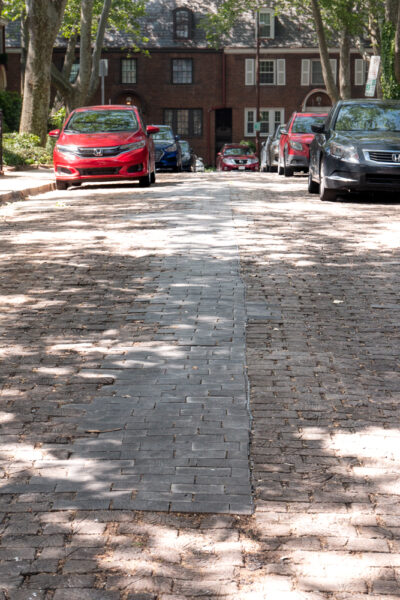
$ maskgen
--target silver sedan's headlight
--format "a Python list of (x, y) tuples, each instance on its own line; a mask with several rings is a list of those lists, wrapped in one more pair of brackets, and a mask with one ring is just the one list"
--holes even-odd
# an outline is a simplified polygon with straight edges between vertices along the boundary
[(331, 142), (329, 149), (332, 156), (334, 157), (348, 162), (355, 163), (359, 162), (359, 155), (356, 148), (352, 145), (341, 145), (334, 142)]
[(56, 144), (55, 148), (56, 146), (57, 151), (63, 154), (70, 155), (77, 155), (78, 153), (78, 146), (74, 145), (62, 145)]

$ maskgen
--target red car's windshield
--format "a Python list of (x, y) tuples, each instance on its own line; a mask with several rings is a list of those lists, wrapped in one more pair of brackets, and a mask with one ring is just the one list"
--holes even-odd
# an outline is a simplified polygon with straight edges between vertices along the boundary
[(314, 116), (304, 117), (297, 117), (294, 122), (292, 128), (292, 133), (312, 133), (311, 125), (316, 124), (321, 124), (326, 120), (326, 115), (318, 117)]
[(64, 131), (72, 133), (103, 133), (118, 132), (137, 131), (139, 127), (136, 116), (133, 110), (90, 110), (86, 111), (80, 111), (73, 114), (68, 122)]
[(248, 147), (237, 147), (233, 148), (228, 148), (223, 151), (224, 156), (239, 156), (253, 154), (252, 150)]

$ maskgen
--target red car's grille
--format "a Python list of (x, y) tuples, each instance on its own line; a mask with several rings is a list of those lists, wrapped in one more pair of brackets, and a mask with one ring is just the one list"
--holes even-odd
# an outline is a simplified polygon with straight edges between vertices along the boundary
[(84, 168), (78, 169), (81, 176), (91, 176), (112, 175), (116, 175), (120, 172), (120, 168), (113, 168), (109, 167), (111, 168)]
[(119, 155), (122, 151), (118, 145), (114, 147), (79, 147), (77, 150), (77, 156), (85, 158), (101, 158), (115, 156)]

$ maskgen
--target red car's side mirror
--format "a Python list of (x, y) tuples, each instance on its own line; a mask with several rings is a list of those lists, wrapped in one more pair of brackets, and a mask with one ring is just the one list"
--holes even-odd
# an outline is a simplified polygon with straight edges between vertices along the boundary
[(60, 135), (60, 129), (54, 129), (56, 130), (52, 130), (47, 134), (51, 137), (58, 138)]
[(160, 131), (158, 127), (150, 125), (151, 126), (147, 126), (146, 129), (147, 134), (152, 134), (156, 133)]

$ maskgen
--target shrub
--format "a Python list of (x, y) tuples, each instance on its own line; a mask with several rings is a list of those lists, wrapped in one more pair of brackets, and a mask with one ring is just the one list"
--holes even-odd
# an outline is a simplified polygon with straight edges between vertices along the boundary
[(20, 95), (16, 92), (3, 90), (4, 91), (0, 91), (0, 108), (3, 113), (3, 131), (5, 132), (18, 131), (19, 127), (21, 113), (22, 99)]
[(52, 163), (52, 158), (50, 153), (40, 145), (40, 138), (32, 134), (7, 133), (3, 135), (3, 164), (10, 166), (48, 165)]
[(246, 145), (249, 146), (249, 147), (254, 153), (256, 150), (256, 146), (254, 141), (252, 140), (243, 140), (239, 143), (242, 145)]

